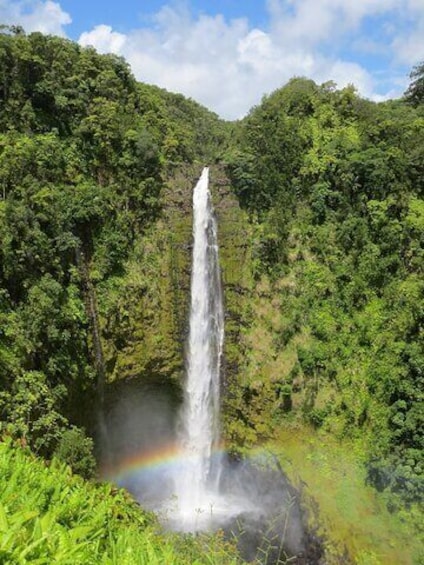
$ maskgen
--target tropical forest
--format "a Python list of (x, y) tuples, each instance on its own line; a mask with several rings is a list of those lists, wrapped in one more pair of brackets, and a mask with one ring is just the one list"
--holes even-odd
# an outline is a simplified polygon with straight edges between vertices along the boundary
[[(57, 36), (25, 31), (17, 25), (0, 28), (0, 564), (139, 565), (297, 564), (424, 565), (423, 499), (424, 359), (423, 340), (424, 292), (424, 62), (411, 69), (409, 87), (401, 98), (376, 103), (359, 95), (353, 84), (343, 88), (297, 76), (268, 94), (241, 119), (227, 122), (192, 99), (136, 80), (126, 60)], [(201, 508), (192, 504), (190, 517), (158, 504), (172, 476), (184, 486), (171, 493), (195, 491), (199, 477), (182, 460), (198, 458), (192, 448), (182, 457), (177, 444), (183, 429), (203, 430), (200, 421), (212, 411), (210, 451), (201, 457), (203, 490), (214, 481), (214, 501)], [(180, 421), (190, 419), (194, 387), (188, 386), (196, 352), (202, 346), (203, 372), (215, 373), (219, 394), (210, 402), (211, 383), (200, 396), (201, 412), (188, 427)], [(197, 295), (195, 269), (197, 250), (192, 190), (203, 183), (208, 204), (199, 228), (207, 264)], [(196, 316), (202, 312), (207, 324), (205, 338), (198, 339), (205, 326)]]

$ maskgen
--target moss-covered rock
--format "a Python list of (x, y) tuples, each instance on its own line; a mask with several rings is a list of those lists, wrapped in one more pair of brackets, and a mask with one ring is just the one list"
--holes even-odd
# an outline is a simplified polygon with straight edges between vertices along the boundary
[(121, 276), (110, 279), (98, 290), (108, 382), (154, 372), (174, 379), (181, 375), (183, 365), (183, 354), (190, 283), (191, 213), (191, 195), (194, 171), (188, 167), (178, 170), (164, 186), (162, 193), (163, 209), (160, 217), (136, 242)]

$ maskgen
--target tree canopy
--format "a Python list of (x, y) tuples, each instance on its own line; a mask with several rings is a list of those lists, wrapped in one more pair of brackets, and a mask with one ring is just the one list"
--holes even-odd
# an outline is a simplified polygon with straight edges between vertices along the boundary
[[(380, 489), (390, 488), (410, 501), (423, 497), (423, 415), (420, 405), (423, 399), (423, 236), (424, 125), (420, 95), (423, 69), (421, 64), (412, 74), (413, 81), (405, 99), (377, 104), (361, 98), (352, 86), (337, 91), (332, 84), (318, 85), (308, 79), (296, 78), (264, 99), (242, 122), (239, 147), (227, 159), (227, 167), (241, 204), (248, 210), (253, 223), (260, 226), (256, 243), (256, 277), (269, 276), (275, 283), (274, 294), (281, 296), (282, 316), (285, 322), (278, 348), (297, 348), (297, 361), (291, 371), (279, 376), (278, 390), (284, 390), (286, 407), (293, 406), (287, 398), (300, 399), (286, 418), (300, 417), (341, 437), (351, 437), (356, 434), (368, 437), (368, 459), (369, 479)], [(269, 393), (269, 387), (265, 387), (258, 403), (265, 407)], [(248, 403), (241, 398), (238, 410), (249, 412)]]

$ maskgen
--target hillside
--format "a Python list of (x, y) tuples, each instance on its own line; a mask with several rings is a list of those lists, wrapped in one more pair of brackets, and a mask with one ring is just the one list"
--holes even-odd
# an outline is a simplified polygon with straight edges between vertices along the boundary
[(360, 437), (368, 453), (368, 478), (380, 491), (389, 488), (411, 502), (422, 498), (423, 413), (420, 407), (423, 388), (422, 312), (423, 162), (423, 107), (414, 108), (402, 101), (376, 104), (360, 99), (351, 87), (337, 92), (332, 85), (318, 86), (306, 79), (295, 79), (268, 97), (243, 121), (240, 145), (228, 164), (236, 192), (255, 226), (256, 278), (258, 285), (256, 315), (246, 336), (246, 347), (255, 353), (245, 356), (244, 374), (252, 402), (261, 406), (260, 426), (272, 422), (273, 403), (266, 409), (268, 398), (279, 396), (281, 403), (280, 422), (306, 421), (316, 428), (323, 428), (339, 439)]
[[(46, 461), (59, 459), (85, 478), (99, 477), (98, 464), (108, 458), (113, 406), (121, 391), (147, 382), (166, 388), (176, 407), (181, 397), (190, 277), (192, 188), (204, 165), (210, 164), (211, 192), (217, 217), (225, 309), (225, 341), (222, 418), (224, 439), (233, 457), (271, 448), (294, 483), (305, 484), (305, 505), (327, 541), (327, 563), (420, 563), (420, 525), (423, 490), (423, 251), (424, 103), (413, 83), (405, 99), (377, 104), (359, 97), (352, 86), (341, 90), (298, 77), (262, 100), (243, 120), (228, 124), (192, 100), (135, 81), (125, 61), (57, 37), (5, 29), (0, 34), (0, 437), (12, 439)], [(4, 480), (1, 500), (7, 517), (1, 533), (7, 545), (6, 523), (25, 524), (21, 545), (35, 542), (45, 560), (47, 543), (36, 524), (47, 507), (26, 519), (28, 506), (11, 507)], [(46, 484), (58, 480), (54, 464), (51, 470), (7, 442), (0, 445), (6, 478), (17, 464), (23, 471), (18, 481), (30, 485), (32, 473), (46, 473)], [(68, 492), (68, 479), (82, 491), (76, 508), (85, 496), (98, 497), (96, 487), (67, 477), (56, 492)], [(125, 525), (146, 519), (124, 501)], [(113, 547), (102, 536), (103, 554), (113, 561)], [(175, 542), (159, 539), (175, 561)], [(417, 539), (404, 553), (399, 549), (409, 536)], [(22, 550), (17, 540), (9, 554), (11, 560)], [(338, 497), (324, 497), (324, 491), (333, 487)], [(216, 541), (217, 563), (224, 548)], [(146, 518), (148, 537), (155, 527)]]

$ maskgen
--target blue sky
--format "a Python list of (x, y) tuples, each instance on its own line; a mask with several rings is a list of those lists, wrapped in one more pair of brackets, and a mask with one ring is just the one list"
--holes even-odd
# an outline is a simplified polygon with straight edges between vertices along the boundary
[(409, 82), (408, 74), (414, 65), (424, 60), (424, 0), (168, 0), (123, 0), (113, 2), (94, 0), (0, 0), (0, 23), (22, 25), (28, 32), (36, 30), (68, 37), (84, 45), (92, 45), (102, 52), (113, 52), (127, 58), (137, 78), (192, 97), (226, 118), (240, 118), (266, 94), (282, 85), (293, 76), (307, 76), (320, 83), (333, 79), (340, 88), (352, 82), (362, 95), (376, 101), (400, 96)]
[(70, 37), (77, 39), (81, 33), (99, 24), (112, 25), (116, 30), (125, 32), (137, 26), (148, 25), (151, 21), (151, 17), (167, 4), (174, 7), (188, 9), (196, 16), (203, 14), (213, 15), (222, 14), (228, 19), (247, 17), (253, 25), (265, 25), (267, 20), (266, 12), (264, 8), (265, 3), (260, 0), (222, 0), (166, 2), (162, 0), (127, 0), (108, 2), (97, 0), (66, 0), (59, 2), (63, 9), (70, 14), (75, 14), (72, 24), (67, 28)]

